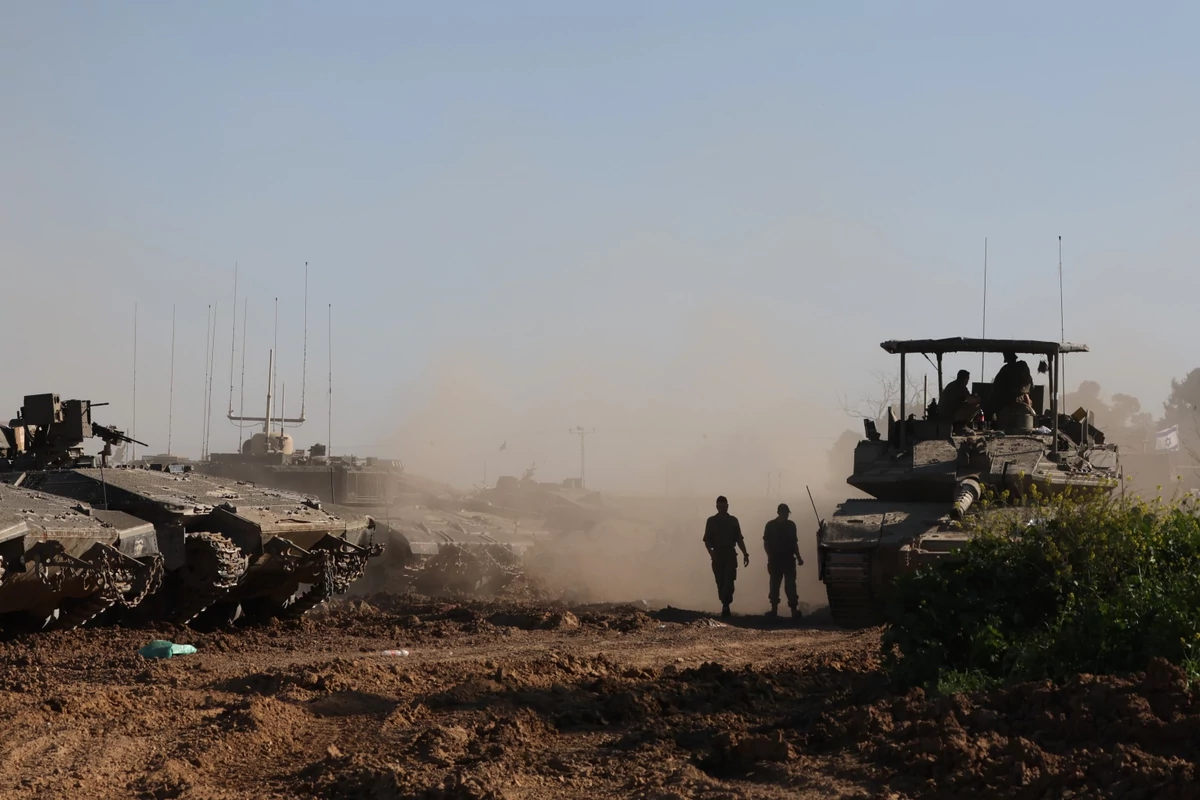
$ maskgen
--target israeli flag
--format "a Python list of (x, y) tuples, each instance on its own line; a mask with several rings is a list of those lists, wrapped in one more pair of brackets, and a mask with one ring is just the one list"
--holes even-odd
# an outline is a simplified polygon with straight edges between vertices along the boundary
[(1156, 442), (1155, 447), (1156, 451), (1179, 451), (1180, 443), (1177, 425), (1158, 432), (1156, 435)]

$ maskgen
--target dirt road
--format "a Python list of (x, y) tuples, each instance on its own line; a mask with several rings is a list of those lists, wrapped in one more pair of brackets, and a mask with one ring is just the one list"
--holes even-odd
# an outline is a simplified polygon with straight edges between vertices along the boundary
[[(653, 613), (634, 608), (436, 602), (382, 596), (340, 605), (322, 616), (234, 632), (100, 630), (48, 634), (0, 644), (0, 713), (5, 721), (0, 750), (0, 797), (290, 798), (811, 797), (1098, 796), (1088, 786), (1119, 786), (1149, 796), (1189, 796), (1199, 717), (1178, 674), (1163, 665), (1139, 683), (1085, 678), (1071, 688), (1021, 687), (987, 697), (928, 700), (918, 691), (894, 698), (877, 664), (878, 633), (763, 624), (762, 618), (738, 618), (724, 626), (703, 615), (669, 609)], [(164, 662), (145, 661), (135, 651), (153, 637), (194, 643), (200, 652)], [(380, 655), (396, 647), (412, 651), (408, 657)]]

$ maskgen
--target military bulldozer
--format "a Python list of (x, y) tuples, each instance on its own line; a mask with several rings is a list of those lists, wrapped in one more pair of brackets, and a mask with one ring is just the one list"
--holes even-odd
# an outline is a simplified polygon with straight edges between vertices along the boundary
[[(820, 521), (817, 537), (819, 579), (825, 584), (833, 621), (842, 628), (865, 628), (882, 622), (889, 582), (896, 576), (954, 555), (967, 541), (973, 526), (963, 524), (971, 514), (1005, 513), (1004, 508), (1022, 506), (1034, 495), (1048, 497), (1070, 491), (1075, 496), (1111, 492), (1121, 485), (1119, 453), (1091, 423), (1090, 415), (1082, 409), (1068, 416), (1059, 408), (1064, 355), (1089, 351), (1085, 345), (1025, 340), (951, 338), (884, 342), (881, 348), (900, 359), (899, 416), (889, 407), (885, 433), (874, 420), (864, 420), (865, 438), (856, 446), (853, 473), (846, 481), (872, 498), (847, 500), (829, 517)], [(1015, 369), (1003, 371), (1003, 385), (976, 382), (969, 388), (944, 384), (943, 361), (950, 354), (1005, 353)], [(928, 403), (907, 396), (909, 356), (920, 355), (936, 370), (939, 397)], [(1046, 377), (1039, 384), (1016, 354), (1040, 357), (1038, 372)], [(1014, 384), (1010, 377), (1017, 372), (1030, 377)], [(996, 502), (978, 503), (989, 491)]]

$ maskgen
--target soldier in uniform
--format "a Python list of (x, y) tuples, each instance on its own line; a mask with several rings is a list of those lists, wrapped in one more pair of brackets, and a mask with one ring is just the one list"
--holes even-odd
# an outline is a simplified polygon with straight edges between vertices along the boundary
[(722, 606), (721, 617), (731, 617), (730, 603), (732, 603), (737, 570), (737, 559), (735, 547), (740, 549), (743, 555), (743, 565), (748, 566), (749, 558), (738, 520), (728, 513), (728, 500), (723, 496), (719, 496), (716, 502), (717, 514), (708, 518), (703, 539), (704, 544), (710, 556), (719, 596)]
[(1004, 353), (1005, 363), (996, 374), (992, 384), (990, 406), (987, 410), (991, 413), (997, 413), (1015, 404), (1026, 406), (1032, 413), (1032, 403), (1028, 394), (1032, 391), (1033, 380), (1028, 363), (1018, 359), (1016, 353), (1011, 351)]
[(780, 584), (783, 583), (793, 620), (799, 618), (796, 578), (797, 566), (804, 563), (799, 551), (797, 529), (796, 524), (789, 519), (790, 509), (786, 504), (780, 503), (777, 509), (778, 516), (767, 523), (764, 530), (764, 547), (767, 555), (769, 579), (769, 600), (772, 608), (766, 615), (772, 618), (778, 617), (778, 607), (780, 600)]
[(977, 410), (980, 402), (979, 398), (971, 394), (969, 386), (970, 374), (967, 370), (959, 370), (955, 380), (944, 387), (938, 405), (938, 409), (942, 418), (953, 423), (957, 427), (970, 422)]

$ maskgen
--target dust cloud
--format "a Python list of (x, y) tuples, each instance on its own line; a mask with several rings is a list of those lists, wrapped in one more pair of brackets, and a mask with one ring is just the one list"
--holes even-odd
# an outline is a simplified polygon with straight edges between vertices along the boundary
[(389, 451), (402, 455), (406, 471), (463, 487), (494, 485), (499, 475), (520, 476), (531, 468), (538, 481), (557, 483), (580, 475), (580, 440), (567, 431), (580, 425), (586, 430), (586, 486), (601, 493), (611, 517), (590, 530), (564, 534), (531, 565), (557, 591), (578, 601), (642, 601), (704, 609), (719, 608), (708, 558), (700, 539), (717, 494), (728, 495), (752, 553), (749, 569), (740, 569), (735, 609), (759, 612), (767, 607), (767, 583), (761, 531), (780, 501), (788, 503), (799, 529), (805, 563), (799, 573), (801, 600), (815, 605), (824, 595), (816, 576), (815, 519), (805, 487), (810, 486), (823, 514), (851, 494), (843, 474), (833, 475), (830, 452), (835, 443), (846, 444), (845, 429), (860, 424), (848, 418), (837, 401), (837, 387), (808, 383), (750, 320), (728, 320), (724, 323), (693, 329), (679, 346), (622, 347), (611, 342), (567, 350), (515, 353), (466, 347), (442, 354), (410, 387), (409, 409), (389, 440)]
[[(667, 605), (709, 611), (720, 610), (714, 581), (702, 538), (706, 517), (714, 512), (712, 498), (640, 498), (610, 497), (612, 508), (637, 519), (616, 519), (602, 523), (591, 530), (561, 536), (530, 561), (529, 568), (553, 593), (578, 602), (643, 601), (655, 607)], [(762, 540), (763, 525), (773, 517), (777, 498), (749, 497), (739, 505), (731, 505), (730, 513), (739, 518), (750, 556), (750, 567), (739, 566), (733, 609), (737, 613), (759, 613), (768, 609), (768, 582)], [(791, 505), (800, 536), (801, 553), (805, 563), (797, 572), (799, 601), (812, 606), (824, 605), (824, 589), (816, 574), (816, 521), (806, 498), (804, 506)], [(832, 509), (832, 499), (825, 506)]]

